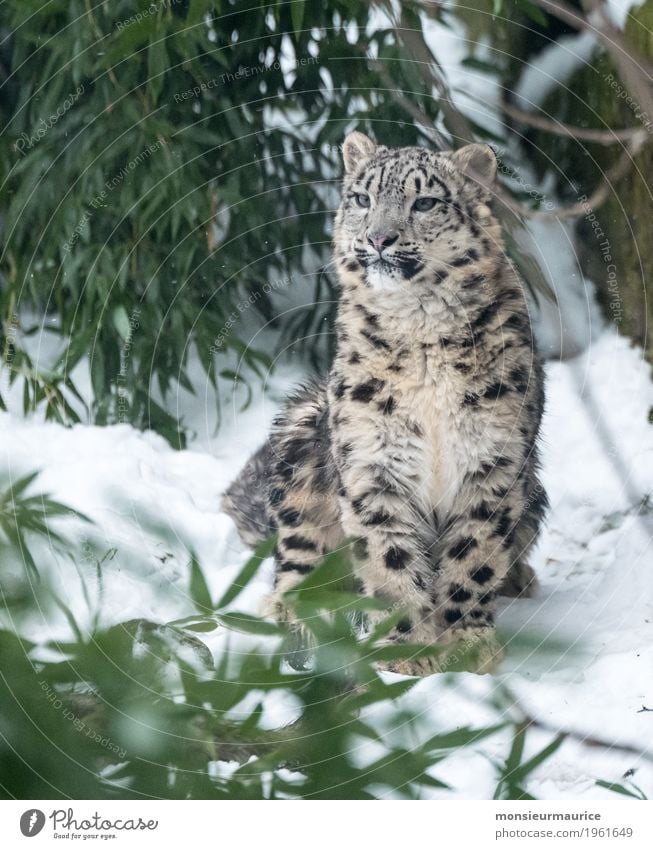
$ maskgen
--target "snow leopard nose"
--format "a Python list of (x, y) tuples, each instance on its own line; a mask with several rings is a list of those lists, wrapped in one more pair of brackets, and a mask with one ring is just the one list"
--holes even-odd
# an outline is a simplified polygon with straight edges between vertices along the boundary
[(367, 240), (370, 245), (381, 254), (383, 250), (389, 247), (396, 242), (399, 236), (399, 232), (393, 231), (385, 232), (376, 231), (368, 233)]

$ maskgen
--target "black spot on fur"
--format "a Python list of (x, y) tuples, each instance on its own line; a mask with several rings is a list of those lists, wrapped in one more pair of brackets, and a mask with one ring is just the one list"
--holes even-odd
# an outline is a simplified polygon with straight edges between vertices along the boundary
[(295, 466), (300, 464), (311, 457), (313, 450), (312, 440), (302, 437), (298, 437), (287, 441), (282, 447), (282, 461), (291, 466)]
[(298, 510), (290, 508), (284, 508), (278, 512), (278, 519), (285, 525), (291, 527), (296, 527), (300, 525), (302, 521), (302, 517)]
[(491, 461), (494, 468), (507, 468), (511, 467), (513, 463), (511, 459), (505, 456), (497, 456)]
[(487, 326), (497, 313), (501, 305), (501, 301), (494, 301), (485, 307), (484, 307), (476, 318), (472, 323), (472, 327), (475, 331)]
[(547, 494), (541, 486), (538, 490), (534, 490), (527, 498), (527, 512), (540, 519), (544, 514), (549, 505)]
[(450, 608), (445, 610), (444, 617), (446, 622), (450, 624), (454, 624), (458, 622), (463, 619), (463, 614), (461, 610), (456, 608)]
[(352, 390), (351, 395), (352, 400), (368, 403), (374, 396), (378, 392), (382, 389), (386, 382), (376, 378), (372, 378), (367, 381), (354, 387)]
[(361, 357), (359, 353), (355, 351), (353, 351), (350, 355), (348, 360), (349, 364), (354, 365), (360, 363), (361, 359)]
[(481, 503), (473, 508), (470, 512), (470, 518), (482, 521), (487, 521), (492, 517), (493, 513), (485, 502), (481, 502)]
[(282, 489), (277, 487), (272, 489), (269, 496), (270, 502), (273, 506), (280, 504), (283, 500), (285, 496), (285, 491)]
[(386, 415), (390, 415), (395, 411), (396, 403), (393, 396), (389, 396), (385, 401), (379, 403), (378, 407), (380, 411)]
[(452, 584), (449, 589), (450, 599), (455, 602), (460, 603), (464, 603), (472, 598), (472, 593), (465, 589), (460, 585)]
[(400, 570), (406, 568), (409, 558), (409, 554), (403, 549), (397, 546), (392, 546), (385, 552), (385, 564), (389, 569)]
[(511, 527), (511, 518), (509, 509), (505, 508), (502, 512), (497, 522), (492, 536), (497, 536), (503, 538), (507, 535)]
[(289, 464), (282, 460), (276, 464), (275, 468), (275, 472), (283, 481), (287, 482), (291, 482), (294, 472), (293, 465)]
[(277, 567), (279, 571), (284, 572), (294, 571), (303, 574), (308, 574), (314, 567), (309, 564), (290, 562), (292, 561), (283, 560), (278, 563)]
[(412, 631), (412, 625), (409, 619), (406, 618), (397, 623), (396, 628), (397, 631), (402, 634), (408, 633)]
[(390, 350), (390, 345), (383, 339), (377, 335), (367, 330), (363, 329), (360, 333), (377, 349), (381, 349)]
[(528, 388), (528, 372), (524, 367), (519, 366), (511, 369), (509, 376), (514, 385), (515, 390), (520, 394), (525, 394)]
[(339, 380), (334, 389), (334, 397), (338, 399), (342, 398), (346, 390), (347, 386), (346, 382), (343, 380)]
[(449, 550), (448, 553), (450, 557), (456, 560), (464, 559), (470, 551), (478, 547), (478, 541), (471, 537), (466, 537), (460, 539), (453, 544)]
[(483, 285), (486, 281), (486, 277), (482, 274), (473, 274), (464, 279), (466, 280), (461, 284), (462, 288), (468, 289)]
[(363, 524), (367, 526), (377, 526), (386, 523), (391, 519), (391, 515), (385, 510), (381, 509), (372, 513), (367, 517), (363, 519)]
[(492, 400), (497, 400), (507, 395), (510, 391), (510, 387), (508, 384), (500, 382), (495, 382), (486, 389), (483, 393), (483, 397)]
[(494, 570), (486, 564), (484, 564), (470, 573), (470, 578), (475, 582), (482, 585), (491, 580), (494, 575)]
[(360, 266), (357, 260), (353, 259), (349, 261), (348, 261), (345, 266), (348, 271), (353, 272), (357, 271), (360, 267)]
[(284, 538), (281, 542), (284, 548), (288, 550), (294, 550), (317, 551), (317, 544), (313, 541), (307, 538), (297, 534)]
[(469, 249), (463, 256), (459, 257), (451, 262), (452, 267), (462, 267), (471, 263), (478, 260), (479, 256), (477, 251), (474, 249)]
[(530, 326), (527, 317), (521, 314), (516, 313), (512, 315), (503, 323), (502, 327), (507, 330), (509, 329), (521, 332), (530, 337)]
[(478, 405), (480, 397), (477, 393), (473, 392), (469, 392), (465, 394), (463, 401), (463, 406), (469, 406), (473, 407)]

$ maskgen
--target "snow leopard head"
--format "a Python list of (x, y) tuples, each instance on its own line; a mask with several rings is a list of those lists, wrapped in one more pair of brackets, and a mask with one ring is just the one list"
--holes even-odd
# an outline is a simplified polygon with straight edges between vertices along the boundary
[(335, 222), (334, 235), (337, 262), (342, 281), (379, 290), (396, 290), (400, 287), (410, 287), (416, 291), (432, 290), (446, 281), (457, 280), (486, 256), (496, 253), (502, 243), (499, 228), (489, 206), (497, 165), (495, 154), (487, 144), (469, 144), (455, 152), (438, 153), (419, 147), (391, 148), (376, 144), (362, 133), (352, 132), (345, 140), (343, 147), (345, 174), (342, 198)]

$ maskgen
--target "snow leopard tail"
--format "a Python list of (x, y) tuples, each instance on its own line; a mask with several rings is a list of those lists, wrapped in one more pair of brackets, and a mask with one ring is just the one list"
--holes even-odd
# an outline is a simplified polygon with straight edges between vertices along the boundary
[(275, 420), (267, 441), (250, 459), (223, 496), (222, 508), (235, 522), (241, 538), (248, 545), (254, 547), (283, 526), (289, 527), (291, 536), (302, 521), (309, 521), (320, 527), (332, 520), (332, 501), (337, 498), (338, 480), (331, 452), (327, 410), (326, 387), (324, 381), (311, 381), (301, 387), (289, 398)]
[(273, 451), (271, 443), (268, 441), (253, 454), (239, 474), (223, 495), (220, 508), (234, 520), (242, 540), (247, 546), (256, 547), (276, 530), (276, 524), (270, 509), (269, 498), (269, 486), (273, 469)]

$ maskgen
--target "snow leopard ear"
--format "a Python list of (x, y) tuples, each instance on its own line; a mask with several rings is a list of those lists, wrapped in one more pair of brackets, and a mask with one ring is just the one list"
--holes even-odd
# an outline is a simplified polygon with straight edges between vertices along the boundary
[(372, 157), (376, 149), (376, 145), (369, 137), (362, 133), (356, 131), (347, 135), (344, 141), (342, 150), (345, 170), (348, 174), (358, 169), (361, 164)]
[(451, 159), (458, 170), (471, 179), (485, 186), (489, 186), (495, 181), (497, 170), (497, 161), (495, 153), (489, 145), (480, 143), (473, 143), (463, 147), (451, 155)]

